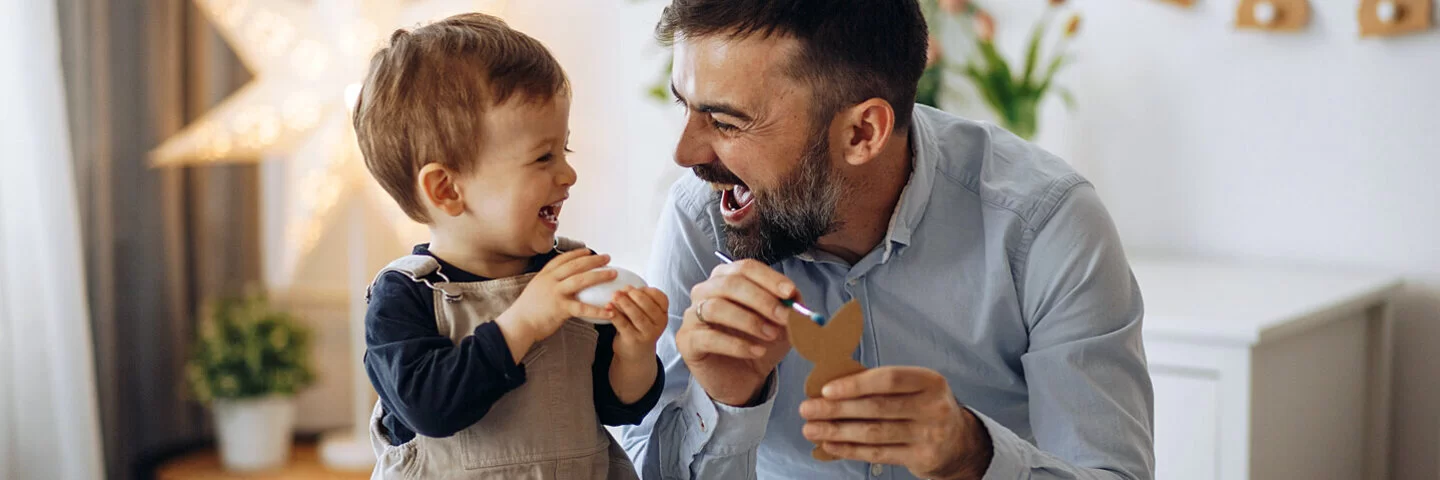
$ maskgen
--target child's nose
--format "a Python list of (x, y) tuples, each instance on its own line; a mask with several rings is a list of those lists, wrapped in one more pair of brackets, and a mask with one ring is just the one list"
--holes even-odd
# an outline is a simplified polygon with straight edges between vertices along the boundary
[(562, 162), (561, 170), (557, 176), (557, 182), (562, 186), (570, 186), (576, 183), (578, 176), (574, 168), (566, 161)]

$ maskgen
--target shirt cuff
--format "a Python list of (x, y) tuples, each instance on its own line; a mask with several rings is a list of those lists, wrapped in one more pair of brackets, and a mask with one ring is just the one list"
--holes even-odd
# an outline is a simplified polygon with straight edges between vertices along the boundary
[(1016, 480), (1028, 477), (1029, 471), (1026, 452), (1031, 445), (1026, 441), (1017, 436), (1014, 432), (976, 410), (967, 407), (989, 432), (992, 445), (992, 458), (989, 466), (981, 480)]
[(764, 401), (752, 407), (733, 407), (714, 401), (692, 377), (685, 394), (686, 402), (686, 421), (691, 432), (700, 432), (689, 437), (697, 442), (687, 447), (689, 452), (720, 456), (725, 456), (755, 451), (763, 439), (776, 394), (776, 375), (772, 372), (766, 383)]

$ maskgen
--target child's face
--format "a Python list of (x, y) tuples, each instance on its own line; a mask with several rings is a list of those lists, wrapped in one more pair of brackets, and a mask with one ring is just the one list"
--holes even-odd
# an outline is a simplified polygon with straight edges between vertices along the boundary
[(517, 257), (527, 257), (550, 251), (555, 237), (561, 206), (577, 177), (575, 171), (566, 161), (570, 99), (565, 95), (558, 95), (553, 99), (538, 105), (511, 100), (485, 113), (483, 146), (477, 168), (459, 178), (457, 185), (463, 193), (465, 208), (457, 229), (463, 241), (474, 242), (489, 253)]

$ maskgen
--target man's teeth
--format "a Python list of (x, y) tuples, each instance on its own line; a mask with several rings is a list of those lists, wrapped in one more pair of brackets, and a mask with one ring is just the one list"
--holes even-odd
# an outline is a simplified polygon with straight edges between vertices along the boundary
[(740, 205), (744, 205), (750, 202), (753, 198), (753, 194), (747, 187), (740, 185), (736, 185), (733, 189), (734, 198), (736, 203)]

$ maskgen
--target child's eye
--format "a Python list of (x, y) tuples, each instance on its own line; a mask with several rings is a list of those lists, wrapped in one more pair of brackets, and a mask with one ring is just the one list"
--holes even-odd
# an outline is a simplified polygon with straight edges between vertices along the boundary
[(553, 159), (555, 155), (547, 153), (536, 160), (536, 163), (544, 163), (549, 161)]

